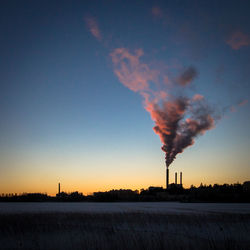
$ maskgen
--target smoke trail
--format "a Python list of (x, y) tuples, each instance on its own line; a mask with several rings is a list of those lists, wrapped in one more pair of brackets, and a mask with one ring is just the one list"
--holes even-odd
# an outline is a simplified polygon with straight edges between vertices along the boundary
[[(143, 50), (137, 50), (134, 55), (124, 48), (115, 49), (111, 54), (112, 60), (115, 68), (114, 71), (121, 82), (130, 89), (135, 92), (139, 92), (144, 99), (144, 107), (150, 114), (152, 119), (155, 123), (154, 132), (159, 135), (160, 139), (163, 144), (162, 149), (166, 155), (166, 165), (169, 166), (173, 161), (178, 153), (182, 153), (185, 148), (194, 144), (194, 139), (198, 136), (203, 134), (208, 130), (214, 128), (214, 119), (212, 116), (213, 113), (206, 103), (204, 97), (198, 94), (194, 95), (193, 98), (182, 97), (175, 97), (169, 93), (161, 89), (157, 90), (153, 90), (155, 86), (159, 86), (160, 71), (150, 69), (148, 65), (140, 62), (140, 58), (143, 54)], [(182, 74), (177, 77), (177, 84), (185, 88), (194, 79), (198, 72), (192, 67), (185, 70)], [(165, 79), (167, 76), (163, 74), (162, 79)]]

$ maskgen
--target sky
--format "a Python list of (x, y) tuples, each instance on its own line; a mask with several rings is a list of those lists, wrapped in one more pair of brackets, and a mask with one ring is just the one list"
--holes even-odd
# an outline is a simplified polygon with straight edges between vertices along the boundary
[[(201, 105), (206, 108), (206, 117), (210, 117), (211, 124), (192, 137), (191, 145), (184, 148), (182, 153), (177, 154), (169, 168), (170, 174), (170, 182), (174, 182), (174, 172), (183, 173), (183, 184), (185, 188), (191, 185), (234, 183), (250, 180), (250, 131), (249, 101), (250, 97), (250, 30), (249, 1), (127, 1), (111, 0), (103, 1), (1, 1), (0, 16), (0, 155), (0, 193), (44, 192), (53, 195), (57, 193), (57, 183), (61, 182), (61, 190), (66, 192), (79, 191), (85, 194), (113, 189), (144, 189), (150, 186), (165, 186), (165, 153), (161, 149), (164, 143), (164, 135), (160, 134), (162, 121), (157, 118), (165, 104), (172, 107), (180, 97), (187, 103), (188, 111), (183, 113), (182, 122), (188, 124), (197, 114), (197, 109), (192, 109), (193, 105)], [(158, 126), (158, 133), (153, 128)]]

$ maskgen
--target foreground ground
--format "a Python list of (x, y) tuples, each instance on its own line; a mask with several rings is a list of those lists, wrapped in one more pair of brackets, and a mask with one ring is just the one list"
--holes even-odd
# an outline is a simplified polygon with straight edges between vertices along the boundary
[(106, 204), (100, 203), (91, 203), (87, 204), (83, 203), (62, 203), (58, 204), (52, 203), (34, 203), (20, 204), (0, 203), (0, 249), (250, 249), (250, 215), (249, 204), (188, 204), (166, 203), (110, 203)]
[(222, 213), (245, 214), (250, 214), (250, 203), (191, 203), (169, 202), (100, 202), (25, 202), (17, 202), (19, 203), (11, 202), (0, 202), (0, 213), (30, 213), (65, 212), (90, 213), (97, 213), (138, 212), (161, 213), (188, 214), (192, 213), (197, 214), (206, 213)]

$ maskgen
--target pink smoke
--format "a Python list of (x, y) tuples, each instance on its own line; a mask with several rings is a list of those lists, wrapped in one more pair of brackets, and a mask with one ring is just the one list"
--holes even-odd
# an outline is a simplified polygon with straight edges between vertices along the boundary
[(230, 37), (226, 42), (230, 45), (232, 49), (237, 50), (244, 46), (249, 46), (250, 44), (250, 36), (241, 32), (242, 31), (238, 31), (233, 33), (232, 33)]
[(194, 101), (200, 101), (204, 99), (204, 96), (203, 96), (199, 94), (195, 94), (192, 99)]
[(239, 107), (245, 106), (248, 102), (248, 100), (246, 99), (241, 101), (236, 105), (238, 106), (231, 106), (230, 109), (231, 112), (236, 112), (237, 111)]
[(91, 33), (96, 39), (100, 41), (102, 38), (100, 30), (97, 22), (95, 18), (89, 16), (85, 18), (85, 20), (87, 27)]
[[(141, 62), (141, 58), (144, 54), (142, 49), (137, 50), (133, 53), (130, 53), (128, 49), (122, 48), (117, 48), (110, 54), (114, 67), (114, 72), (122, 84), (131, 90), (140, 94), (144, 100), (144, 107), (150, 114), (152, 119), (155, 123), (154, 132), (159, 135), (160, 139), (163, 144), (162, 149), (166, 155), (166, 165), (169, 166), (173, 161), (177, 154), (181, 153), (187, 147), (193, 145), (194, 139), (198, 136), (203, 134), (214, 127), (214, 119), (212, 118), (211, 111), (206, 104), (203, 96), (198, 94), (195, 95), (190, 99), (186, 97), (175, 97), (163, 89), (154, 89), (159, 86), (159, 79), (163, 79), (164, 86), (170, 82), (169, 78), (165, 74), (161, 77), (162, 74), (159, 70), (151, 69), (148, 64)], [(191, 83), (197, 74), (196, 68), (190, 67), (185, 70), (176, 78), (178, 83), (184, 88)]]

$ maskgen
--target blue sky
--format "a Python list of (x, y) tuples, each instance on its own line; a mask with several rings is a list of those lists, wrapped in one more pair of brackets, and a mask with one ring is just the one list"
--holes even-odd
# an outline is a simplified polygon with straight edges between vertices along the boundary
[(178, 76), (182, 70), (190, 66), (197, 70), (197, 75), (190, 85), (183, 92), (188, 96), (202, 94), (206, 100), (221, 116), (215, 127), (197, 139), (194, 145), (178, 155), (170, 170), (173, 178), (175, 171), (183, 171), (184, 186), (215, 183), (223, 183), (242, 182), (250, 178), (249, 161), (249, 128), (250, 124), (249, 111), (250, 86), (249, 81), (250, 29), (249, 5), (248, 1), (69, 1), (3, 1), (1, 5), (0, 71), (0, 192), (42, 192), (55, 193), (57, 182), (61, 180), (64, 191), (80, 190), (84, 193), (115, 188), (145, 188), (151, 185), (165, 186), (164, 152), (162, 152), (160, 138), (153, 132), (154, 123), (143, 105), (143, 98), (126, 87), (118, 78), (110, 54), (119, 48), (126, 48), (132, 56), (140, 48), (144, 53), (140, 58), (140, 62), (172, 79)]

